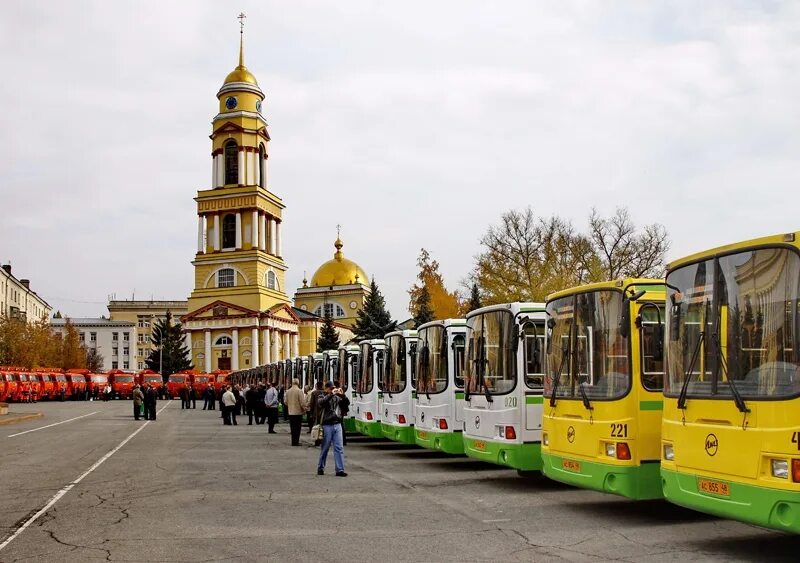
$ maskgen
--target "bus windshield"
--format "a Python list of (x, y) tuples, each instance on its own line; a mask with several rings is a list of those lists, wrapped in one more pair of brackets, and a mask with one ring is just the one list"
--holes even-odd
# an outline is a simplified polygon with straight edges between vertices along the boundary
[(55, 376), (56, 381), (61, 382), (66, 382), (66, 376), (61, 374), (59, 374)]
[(401, 335), (395, 335), (387, 338), (386, 341), (387, 345), (385, 350), (383, 391), (390, 393), (400, 393), (406, 388), (407, 382), (406, 347), (406, 343), (405, 338)]
[(736, 393), (745, 398), (756, 399), (794, 396), (800, 393), (800, 258), (797, 251), (786, 248), (761, 248), (729, 254), (687, 265), (670, 272), (668, 279), (668, 309), (666, 332), (667, 377), (665, 393), (672, 396), (679, 395), (687, 377), (686, 396), (704, 397), (735, 397)]
[(419, 351), (417, 355), (417, 389), (419, 393), (434, 394), (443, 392), (447, 388), (448, 378), (447, 351), (447, 341), (445, 329), (440, 325), (433, 325), (419, 331)]
[(471, 316), (467, 321), (469, 337), (467, 356), (464, 372), (470, 391), (475, 393), (504, 394), (513, 390), (516, 384), (516, 368), (513, 347), (514, 324), (512, 314), (506, 310), (498, 310)]
[(630, 387), (630, 365), (628, 353), (628, 340), (620, 331), (623, 305), (627, 304), (621, 291), (611, 290), (599, 290), (567, 296), (551, 301), (546, 305), (549, 322), (547, 376), (544, 391), (545, 395), (552, 396), (553, 381), (558, 379), (556, 394), (557, 398), (607, 400), (617, 399), (626, 395)]
[(133, 381), (133, 376), (129, 375), (116, 375), (115, 378), (115, 382), (120, 383), (132, 383)]
[(361, 358), (363, 358), (359, 377), (357, 383), (357, 391), (362, 394), (371, 392), (374, 386), (373, 359), (373, 354), (376, 353), (369, 344), (365, 343), (361, 345)]

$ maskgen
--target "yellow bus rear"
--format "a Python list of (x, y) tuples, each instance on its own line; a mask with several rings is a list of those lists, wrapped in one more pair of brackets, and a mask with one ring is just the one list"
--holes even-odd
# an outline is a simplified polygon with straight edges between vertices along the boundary
[(665, 497), (671, 502), (697, 510), (758, 525), (796, 533), (800, 532), (800, 248), (799, 232), (751, 240), (699, 253), (669, 264), (667, 276), (666, 377), (662, 435), (662, 478)]

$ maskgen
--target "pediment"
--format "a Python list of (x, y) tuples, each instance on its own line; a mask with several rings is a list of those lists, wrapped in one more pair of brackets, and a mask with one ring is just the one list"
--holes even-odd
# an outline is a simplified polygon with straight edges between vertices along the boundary
[(288, 321), (299, 322), (301, 320), (287, 304), (280, 304), (273, 307), (267, 311), (268, 316), (277, 319), (290, 320)]
[(193, 320), (216, 318), (234, 317), (258, 316), (257, 312), (244, 307), (226, 302), (221, 300), (217, 300), (205, 306), (182, 317), (182, 322)]

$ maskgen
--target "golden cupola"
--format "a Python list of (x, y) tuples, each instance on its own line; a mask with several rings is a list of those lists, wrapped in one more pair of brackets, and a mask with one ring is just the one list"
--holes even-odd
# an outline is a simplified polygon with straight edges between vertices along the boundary
[[(264, 99), (263, 91), (261, 90), (255, 77), (247, 68), (244, 63), (243, 44), (243, 33), (240, 33), (240, 41), (239, 64), (226, 77), (217, 95), (222, 102), (222, 96), (226, 94), (233, 93), (248, 92), (256, 95), (260, 97), (260, 101)], [(235, 109), (228, 106), (228, 110)]]
[(336, 249), (333, 259), (322, 264), (316, 271), (311, 279), (310, 287), (323, 287), (349, 285), (357, 284), (368, 285), (369, 281), (367, 274), (358, 264), (344, 257), (342, 250), (343, 244), (340, 238), (337, 238), (334, 245)]

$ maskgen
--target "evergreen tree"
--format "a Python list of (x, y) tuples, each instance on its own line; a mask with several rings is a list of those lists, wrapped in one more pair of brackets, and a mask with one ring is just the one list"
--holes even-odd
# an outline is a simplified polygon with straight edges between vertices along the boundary
[(481, 305), (480, 295), (477, 282), (473, 282), (471, 289), (470, 297), (467, 303), (467, 307), (466, 311), (467, 313), (477, 309), (481, 308), (482, 304)]
[(365, 300), (364, 306), (358, 311), (356, 321), (353, 327), (353, 331), (357, 340), (383, 338), (386, 333), (396, 330), (397, 323), (391, 319), (391, 315), (386, 309), (385, 301), (373, 277), (370, 286), (371, 292)]
[(317, 343), (317, 352), (322, 352), (328, 350), (338, 350), (340, 345), (340, 341), (337, 329), (335, 328), (333, 320), (329, 313), (326, 311), (324, 318), (324, 322)]
[(183, 370), (188, 370), (193, 368), (190, 349), (186, 346), (180, 323), (173, 323), (171, 313), (167, 312), (166, 317), (159, 320), (153, 329), (151, 341), (154, 348), (150, 353), (146, 361), (147, 368), (160, 373), (166, 383), (168, 376)]
[(423, 285), (417, 295), (414, 304), (414, 314), (413, 319), (416, 327), (428, 322), (435, 320), (434, 310), (431, 307), (431, 297), (427, 285)]

